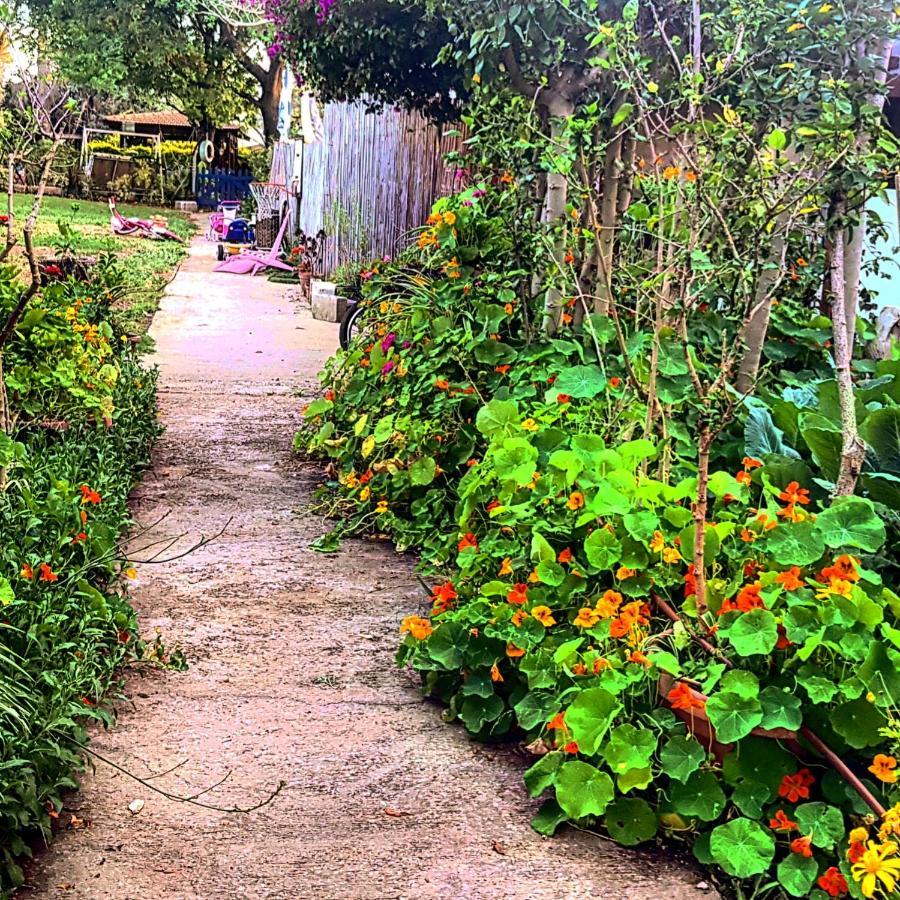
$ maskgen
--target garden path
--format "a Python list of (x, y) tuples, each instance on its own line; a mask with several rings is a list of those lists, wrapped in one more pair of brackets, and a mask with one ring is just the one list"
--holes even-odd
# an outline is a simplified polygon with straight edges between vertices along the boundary
[[(423, 700), (411, 678), (393, 667), (400, 618), (422, 603), (411, 560), (384, 543), (351, 542), (335, 557), (318, 556), (306, 546), (324, 527), (322, 520), (304, 511), (320, 473), (293, 460), (290, 447), (302, 400), (316, 393), (315, 373), (336, 344), (337, 327), (317, 322), (291, 301), (288, 289), (262, 279), (212, 273), (211, 245), (196, 239), (152, 326), (161, 373), (160, 407), (167, 430), (157, 449), (153, 467), (135, 493), (133, 511), (140, 524), (159, 522), (133, 543), (137, 561), (148, 556), (136, 548), (184, 534), (164, 556), (175, 556), (200, 535), (225, 530), (214, 542), (170, 563), (139, 565), (132, 594), (145, 636), (159, 629), (169, 646), (183, 645), (191, 666), (187, 672), (130, 672), (116, 729), (94, 735), (94, 749), (157, 785), (184, 796), (207, 787), (231, 771), (230, 779), (201, 799), (215, 805), (252, 805), (283, 779), (287, 785), (271, 804), (249, 814), (227, 814), (169, 801), (101, 763), (69, 805), (78, 818), (39, 859), (30, 873), (26, 897), (104, 900), (245, 900), (251, 898), (346, 900), (496, 900), (677, 899), (712, 896), (689, 866), (654, 852), (631, 853), (572, 828), (548, 841), (528, 827), (535, 806), (520, 781), (525, 761), (511, 749), (483, 747), (469, 741), (461, 727), (442, 724), (439, 709)], [(137, 815), (128, 810), (133, 800), (145, 801)]]

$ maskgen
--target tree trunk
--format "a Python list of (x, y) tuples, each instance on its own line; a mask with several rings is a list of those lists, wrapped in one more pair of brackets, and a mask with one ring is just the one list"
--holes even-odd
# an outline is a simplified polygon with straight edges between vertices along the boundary
[[(544, 329), (552, 335), (559, 327), (563, 306), (563, 295), (558, 284), (564, 265), (567, 232), (565, 219), (568, 196), (568, 176), (565, 172), (549, 171), (546, 178), (546, 190), (541, 217), (541, 222), (551, 234), (553, 264), (548, 267), (547, 274), (551, 274), (554, 282), (547, 279), (544, 306)], [(574, 105), (571, 100), (551, 95), (545, 103), (550, 117), (550, 144), (561, 149), (568, 140), (568, 120), (574, 112)]]
[[(833, 496), (837, 497), (853, 494), (865, 458), (866, 446), (858, 434), (851, 366), (855, 320), (847, 321), (847, 303), (845, 294), (846, 278), (844, 263), (846, 252), (846, 237), (844, 228), (839, 228), (834, 236), (832, 257), (831, 280), (833, 293), (832, 312), (834, 358), (843, 437), (839, 471)], [(835, 219), (841, 220), (845, 209), (843, 197), (834, 202), (833, 210)]]
[(612, 298), (612, 277), (615, 243), (615, 233), (618, 220), (618, 201), (623, 137), (620, 131), (608, 142), (605, 153), (602, 192), (600, 212), (600, 232), (598, 238), (598, 265), (599, 275), (597, 296), (594, 306), (596, 312), (607, 315)]
[[(282, 79), (284, 67), (284, 62), (280, 58), (273, 60), (264, 80), (260, 82), (261, 93), (258, 103), (262, 117), (264, 138), (266, 146), (269, 146), (282, 138), (279, 129), (279, 109), (283, 83)], [(287, 139), (287, 135), (282, 136)]]
[(739, 366), (736, 387), (741, 394), (748, 394), (752, 392), (755, 384), (767, 333), (773, 297), (773, 290), (780, 276), (780, 271), (784, 263), (785, 247), (785, 238), (782, 229), (785, 223), (779, 220), (784, 218), (784, 213), (776, 222), (776, 232), (773, 237), (767, 261), (767, 267), (760, 273), (753, 299), (753, 305), (744, 329), (745, 350)]

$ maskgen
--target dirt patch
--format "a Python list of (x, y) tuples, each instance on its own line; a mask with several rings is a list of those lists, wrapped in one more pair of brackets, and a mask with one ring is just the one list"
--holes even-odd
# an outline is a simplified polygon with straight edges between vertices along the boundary
[[(189, 555), (168, 563), (140, 565), (133, 597), (145, 635), (160, 627), (169, 643), (181, 643), (192, 665), (187, 673), (131, 674), (116, 729), (94, 735), (96, 750), (146, 778), (179, 767), (153, 781), (173, 793), (191, 794), (231, 775), (202, 799), (218, 806), (253, 804), (283, 779), (287, 786), (270, 805), (247, 815), (231, 815), (169, 802), (102, 765), (69, 804), (87, 826), (68, 831), (39, 859), (23, 896), (143, 900), (282, 898), (286, 900), (417, 900), (421, 898), (507, 900), (711, 897), (695, 870), (657, 852), (627, 852), (595, 836), (570, 829), (549, 841), (528, 827), (537, 803), (526, 796), (520, 774), (526, 762), (510, 748), (487, 748), (469, 741), (462, 729), (442, 723), (440, 709), (423, 701), (411, 677), (393, 666), (399, 621), (423, 600), (410, 560), (381, 542), (352, 542), (333, 558), (316, 555), (307, 544), (324, 529), (321, 520), (302, 515), (317, 475), (291, 459), (290, 444), (301, 404), (291, 390), (314, 393), (316, 371), (336, 343), (336, 326), (315, 322), (292, 304), (284, 287), (243, 276), (213, 275), (210, 247), (196, 240), (190, 257), (170, 287), (152, 329), (161, 371), (161, 411), (167, 430), (132, 508), (139, 523), (162, 522), (135, 540), (135, 558), (149, 556), (137, 547), (183, 534), (166, 557), (230, 523), (221, 538)], [(135, 816), (128, 806), (138, 798), (145, 804)]]

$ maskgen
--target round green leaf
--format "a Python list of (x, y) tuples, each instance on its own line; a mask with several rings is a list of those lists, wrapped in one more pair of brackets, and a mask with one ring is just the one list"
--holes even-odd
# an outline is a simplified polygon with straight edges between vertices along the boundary
[(566, 725), (571, 729), (573, 738), (583, 753), (588, 754), (595, 753), (600, 742), (603, 738), (620, 707), (615, 697), (603, 688), (590, 688), (581, 692), (567, 709), (565, 716)]
[(706, 758), (706, 752), (697, 740), (690, 736), (675, 735), (669, 739), (660, 752), (660, 762), (663, 772), (671, 778), (684, 783), (696, 771)]
[(634, 846), (650, 839), (656, 835), (658, 823), (656, 814), (644, 800), (633, 798), (620, 798), (607, 808), (604, 822), (611, 837), (620, 844), (626, 846)]
[(683, 815), (699, 818), (704, 821), (712, 821), (718, 818), (725, 808), (726, 798), (716, 775), (709, 771), (697, 771), (683, 784), (673, 784), (670, 796), (671, 801), (676, 811)]
[(517, 404), (513, 401), (493, 399), (480, 409), (476, 418), (476, 426), (483, 435), (490, 438), (496, 435), (513, 435), (519, 430), (520, 418)]
[(607, 380), (601, 369), (595, 365), (580, 365), (567, 368), (559, 375), (553, 386), (554, 392), (566, 394), (574, 398), (592, 398), (598, 395), (606, 388)]
[(621, 545), (615, 534), (606, 528), (596, 528), (584, 542), (584, 550), (589, 565), (594, 569), (600, 571), (613, 568), (619, 562), (621, 551)]
[(436, 467), (436, 463), (434, 459), (430, 457), (426, 457), (415, 460), (410, 466), (409, 473), (411, 482), (416, 485), (426, 485), (431, 483), (435, 477)]
[(811, 837), (813, 845), (828, 850), (842, 840), (845, 834), (844, 817), (841, 811), (837, 808), (821, 802), (803, 803), (795, 809), (793, 816), (797, 823), (801, 834)]
[(774, 614), (766, 609), (752, 609), (738, 617), (727, 633), (728, 638), (737, 653), (742, 656), (770, 653), (778, 641), (777, 624)]
[(785, 566), (806, 566), (819, 560), (825, 552), (825, 540), (818, 528), (818, 521), (814, 524), (808, 520), (795, 523), (784, 523), (768, 532), (766, 548), (778, 564)]
[(747, 735), (762, 722), (763, 714), (762, 706), (758, 699), (742, 697), (734, 692), (719, 692), (707, 700), (706, 711), (710, 721), (715, 729), (717, 740), (727, 743), (738, 740)]
[(611, 778), (605, 773), (583, 761), (576, 760), (562, 764), (556, 778), (556, 799), (560, 806), (571, 819), (579, 819), (591, 815), (602, 815), (615, 793)]
[(828, 546), (832, 548), (857, 548), (866, 552), (875, 553), (885, 541), (886, 533), (884, 524), (876, 513), (870, 500), (857, 497), (844, 497), (838, 499), (817, 517), (816, 526)]
[(814, 858), (806, 857), (796, 853), (791, 853), (780, 862), (777, 869), (778, 881), (788, 894), (795, 897), (807, 897), (818, 873), (818, 864)]
[(774, 686), (768, 686), (760, 694), (759, 698), (763, 708), (763, 716), (762, 727), (769, 729), (784, 728), (795, 730), (800, 727), (803, 718), (800, 699), (793, 694)]
[(636, 768), (646, 768), (649, 764), (657, 745), (657, 738), (655, 733), (647, 729), (641, 729), (629, 724), (624, 724), (613, 729), (607, 742), (603, 749), (603, 754), (611, 770), (615, 773), (621, 773)]
[(730, 875), (740, 878), (746, 878), (765, 872), (771, 863), (775, 853), (775, 843), (770, 833), (756, 822), (745, 818), (737, 818), (712, 830), (710, 838), (710, 851), (716, 862)]
[(842, 704), (831, 711), (830, 720), (836, 732), (842, 736), (849, 746), (858, 749), (878, 745), (883, 739), (878, 730), (886, 725), (886, 719), (875, 705), (863, 698)]

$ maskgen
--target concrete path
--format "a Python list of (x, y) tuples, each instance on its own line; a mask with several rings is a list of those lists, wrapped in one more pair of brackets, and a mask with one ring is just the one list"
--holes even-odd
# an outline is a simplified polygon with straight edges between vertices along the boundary
[[(696, 872), (655, 852), (628, 853), (594, 836), (569, 829), (553, 840), (543, 839), (528, 827), (536, 806), (521, 786), (524, 761), (511, 749), (482, 747), (469, 741), (461, 727), (442, 724), (439, 708), (423, 701), (411, 677), (393, 667), (400, 619), (422, 602), (411, 562), (383, 543), (354, 542), (333, 558), (306, 549), (324, 522), (303, 512), (319, 474), (292, 459), (290, 448), (303, 400), (316, 394), (315, 374), (336, 343), (337, 327), (314, 321), (293, 303), (288, 289), (261, 279), (212, 273), (212, 247), (199, 240), (171, 286), (152, 327), (161, 374), (160, 404), (167, 430), (133, 505), (138, 522), (158, 523), (135, 547), (183, 534), (167, 558), (230, 523), (222, 537), (181, 559), (139, 566), (133, 596), (145, 636), (160, 628), (168, 646), (184, 646), (190, 671), (129, 673), (117, 728), (93, 738), (97, 751), (170, 792), (192, 795), (231, 775), (201, 799), (215, 806), (252, 805), (283, 780), (287, 786), (272, 803), (250, 814), (226, 814), (168, 801), (101, 763), (69, 803), (78, 820), (36, 862), (24, 897), (105, 900), (246, 900), (251, 897), (296, 900), (458, 900), (556, 900), (707, 897)], [(133, 800), (145, 801), (136, 816), (128, 810)]]

